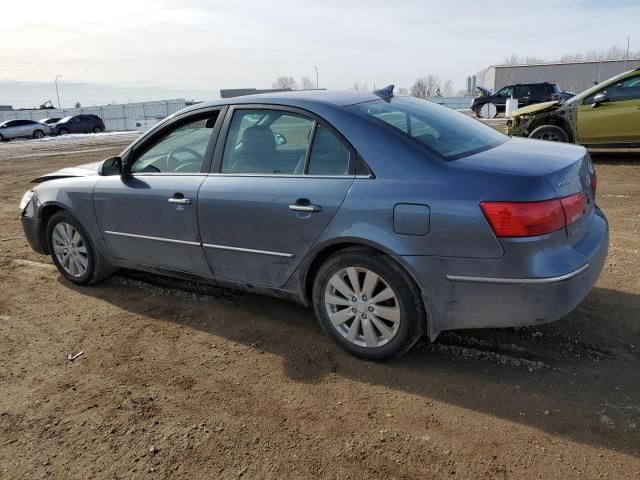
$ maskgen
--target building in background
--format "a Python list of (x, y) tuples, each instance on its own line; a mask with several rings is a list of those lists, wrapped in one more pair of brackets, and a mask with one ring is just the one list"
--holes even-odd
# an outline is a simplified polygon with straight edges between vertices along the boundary
[(630, 59), (628, 60), (611, 60), (537, 64), (525, 65), (501, 65), (489, 66), (484, 75), (483, 86), (495, 91), (506, 85), (522, 83), (546, 82), (559, 84), (563, 90), (578, 93), (598, 83), (623, 72), (640, 67), (640, 59)]

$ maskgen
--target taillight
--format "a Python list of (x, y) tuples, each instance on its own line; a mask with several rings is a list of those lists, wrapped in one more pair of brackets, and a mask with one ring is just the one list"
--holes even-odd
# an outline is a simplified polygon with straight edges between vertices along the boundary
[(597, 187), (597, 174), (594, 168), (592, 175), (591, 176), (591, 187), (594, 192), (596, 191)]
[(585, 196), (583, 192), (576, 194), (560, 199), (565, 215), (566, 225), (568, 226), (578, 220), (584, 215), (585, 211)]
[(524, 237), (548, 234), (561, 229), (575, 222), (584, 214), (585, 200), (583, 192), (568, 197), (536, 202), (495, 202), (483, 201), (479, 205), (497, 237)]

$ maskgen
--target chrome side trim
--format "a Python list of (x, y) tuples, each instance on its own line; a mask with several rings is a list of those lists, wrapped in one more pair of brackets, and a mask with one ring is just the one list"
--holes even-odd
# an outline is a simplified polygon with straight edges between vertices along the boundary
[(589, 268), (589, 263), (586, 264), (574, 271), (564, 275), (554, 277), (536, 278), (504, 278), (482, 277), (466, 276), (450, 275), (446, 275), (447, 280), (451, 281), (462, 282), (487, 283), (496, 284), (543, 284), (559, 282), (573, 278)]
[(211, 244), (203, 244), (203, 247), (208, 248), (223, 250), (236, 251), (240, 252), (267, 255), (283, 257), (290, 258), (294, 257), (294, 254), (277, 252), (260, 250), (243, 248)]
[(173, 239), (158, 237), (150, 236), (135, 234), (112, 231), (105, 231), (106, 234), (136, 238), (142, 239), (159, 241), (171, 243), (187, 245), (195, 246), (199, 246), (202, 244), (199, 242), (188, 241), (182, 240)]

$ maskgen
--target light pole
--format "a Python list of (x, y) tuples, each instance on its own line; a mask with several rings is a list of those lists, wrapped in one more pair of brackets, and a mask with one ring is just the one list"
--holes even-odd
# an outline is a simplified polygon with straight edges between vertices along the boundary
[(316, 74), (316, 89), (320, 88), (319, 87), (318, 74), (318, 68), (315, 64), (313, 67), (314, 67)]
[(58, 88), (58, 79), (64, 77), (61, 75), (57, 75), (55, 79), (56, 95), (57, 93), (58, 106), (59, 110), (61, 107), (60, 100)]

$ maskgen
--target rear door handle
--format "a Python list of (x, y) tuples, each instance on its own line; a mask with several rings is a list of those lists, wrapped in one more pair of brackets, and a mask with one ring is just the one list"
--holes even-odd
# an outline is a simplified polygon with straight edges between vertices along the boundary
[(192, 199), (184, 198), (179, 198), (172, 197), (168, 198), (168, 203), (174, 204), (185, 205), (190, 205), (193, 203)]
[(311, 212), (318, 212), (322, 211), (322, 207), (315, 205), (303, 205), (290, 204), (289, 209), (294, 211)]
[(304, 198), (298, 198), (294, 204), (289, 204), (289, 209), (293, 211), (310, 212), (318, 212), (322, 211), (322, 207), (318, 205), (313, 205), (308, 199)]

